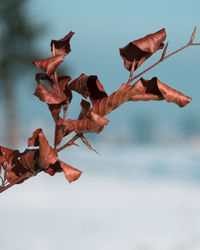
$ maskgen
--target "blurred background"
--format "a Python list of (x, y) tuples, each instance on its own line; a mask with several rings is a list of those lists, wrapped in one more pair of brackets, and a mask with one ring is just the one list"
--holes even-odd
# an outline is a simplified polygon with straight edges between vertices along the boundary
[[(186, 250), (200, 250), (200, 135), (199, 96), (200, 86), (199, 81), (200, 45), (189, 48), (170, 58), (143, 76), (148, 80), (155, 76), (164, 83), (192, 98), (192, 103), (181, 109), (174, 104), (163, 102), (144, 102), (126, 103), (107, 117), (110, 121), (100, 135), (85, 135), (101, 155), (91, 152), (80, 143), (80, 148), (71, 148), (61, 152), (60, 159), (84, 172), (80, 180), (70, 185), (65, 180), (62, 174), (52, 177), (42, 174), (1, 194), (0, 203), (1, 222), (0, 245), (3, 250), (26, 250), (41, 250), (60, 248), (90, 250), (119, 250), (123, 249), (138, 250)], [(169, 53), (186, 44), (189, 40), (195, 25), (197, 25), (197, 32), (195, 42), (200, 42), (200, 19), (199, 12), (200, 4), (199, 0), (161, 2), (157, 0), (147, 1), (114, 1), (78, 0), (70, 1), (60, 0), (54, 1), (48, 0), (0, 0), (0, 113), (1, 117), (0, 130), (1, 145), (22, 149), (26, 148), (26, 142), (34, 130), (41, 127), (49, 140), (53, 142), (54, 124), (47, 107), (33, 95), (36, 84), (34, 76), (37, 71), (31, 61), (50, 57), (50, 40), (63, 38), (71, 29), (75, 34), (70, 42), (72, 51), (65, 59), (59, 70), (75, 79), (82, 73), (98, 76), (106, 91), (110, 94), (120, 87), (122, 83), (127, 81), (130, 73), (123, 67), (123, 61), (119, 54), (119, 49), (132, 41), (166, 27)], [(74, 95), (69, 114), (70, 119), (78, 118), (81, 97)], [(138, 72), (143, 70), (160, 58), (160, 51), (142, 65)]]

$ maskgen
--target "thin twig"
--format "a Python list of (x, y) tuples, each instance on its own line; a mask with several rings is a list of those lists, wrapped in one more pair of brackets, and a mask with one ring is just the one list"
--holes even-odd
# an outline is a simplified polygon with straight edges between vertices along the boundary
[(66, 104), (67, 105), (63, 105), (63, 118), (65, 121), (66, 117), (66, 113), (68, 109), (69, 103), (69, 99)]
[(55, 150), (58, 152), (62, 151), (64, 149), (69, 146), (73, 145), (77, 146), (77, 144), (75, 144), (75, 142), (80, 136), (80, 134), (77, 134), (65, 144), (61, 147)]
[[(61, 94), (58, 82), (58, 79), (56, 69), (53, 74), (53, 79), (57, 89), (59, 95), (61, 98)], [(52, 47), (52, 56), (56, 56), (55, 51), (55, 46), (53, 42)]]
[(129, 84), (130, 83), (133, 76), (134, 70), (135, 69), (136, 61), (134, 60), (132, 64), (132, 65), (130, 73), (129, 78), (126, 84)]
[(80, 137), (84, 144), (91, 150), (95, 152), (99, 155), (100, 155), (95, 149), (87, 140), (83, 135), (83, 133)]

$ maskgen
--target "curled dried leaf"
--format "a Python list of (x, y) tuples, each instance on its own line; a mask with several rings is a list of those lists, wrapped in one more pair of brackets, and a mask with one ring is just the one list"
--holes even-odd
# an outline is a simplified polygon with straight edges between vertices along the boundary
[(12, 165), (15, 161), (16, 162), (18, 158), (20, 155), (20, 154), (19, 150), (15, 150), (11, 149), (1, 146), (0, 147), (0, 156), (2, 156), (2, 159), (6, 159), (4, 160)]
[(55, 122), (57, 122), (58, 118), (59, 120), (59, 115), (61, 111), (62, 105), (63, 104), (48, 104), (48, 107)]
[(69, 134), (74, 131), (77, 133), (75, 134), (90, 133), (100, 133), (103, 129), (103, 128), (109, 121), (109, 120), (89, 110), (83, 117), (81, 120), (70, 120), (72, 119), (65, 120), (61, 118), (59, 118), (56, 124), (55, 137), (55, 143), (54, 141), (55, 146), (58, 146), (60, 143), (63, 137)]
[(53, 92), (51, 91), (41, 83), (39, 82), (35, 91), (34, 94), (35, 95), (42, 101), (48, 104), (60, 104), (66, 100), (57, 95)]
[[(57, 84), (55, 84), (53, 80), (47, 75), (42, 73), (37, 73), (36, 75), (37, 87), (34, 94), (42, 101), (48, 104), (49, 109), (52, 115), (55, 122), (57, 121), (61, 110), (62, 105), (66, 106), (70, 103), (72, 98), (72, 93), (70, 89), (69, 91), (68, 84), (71, 79), (71, 77), (62, 75), (57, 77)], [(40, 81), (41, 80), (48, 84), (48, 87), (44, 86)]]
[(167, 102), (171, 102), (176, 104), (180, 107), (183, 107), (187, 105), (191, 100), (191, 98), (172, 88), (165, 84), (161, 82), (155, 77), (150, 80), (147, 80), (142, 78), (133, 85), (133, 91), (134, 95), (132, 96), (131, 100), (135, 101), (139, 101), (160, 100), (166, 100)]
[(79, 115), (78, 120), (81, 120), (86, 113), (87, 113), (90, 108), (90, 103), (82, 99), (81, 104), (80, 102), (81, 107), (81, 111)]
[(167, 85), (161, 82), (155, 77), (150, 80), (146, 80), (142, 78), (132, 85), (123, 84), (117, 91), (113, 93), (109, 96), (97, 101), (97, 103), (93, 106), (92, 111), (93, 112), (100, 115), (100, 116), (104, 116), (108, 114), (117, 108), (124, 103), (128, 101), (136, 101), (165, 100), (168, 102), (172, 102), (176, 104), (181, 107), (183, 107), (188, 104), (191, 100), (191, 98), (174, 89), (171, 88)]
[(53, 50), (53, 46), (54, 44), (55, 52), (56, 57), (57, 55), (61, 55), (65, 56), (71, 51), (70, 44), (70, 40), (71, 38), (74, 34), (74, 32), (70, 31), (65, 37), (59, 40), (52, 40), (50, 45), (51, 47), (51, 51)]
[(78, 179), (82, 173), (81, 171), (75, 168), (74, 168), (67, 164), (59, 160), (57, 160), (54, 164), (50, 165), (48, 169), (43, 172), (45, 172), (52, 176), (56, 173), (63, 172), (64, 172), (66, 178), (69, 182), (70, 183)]
[(109, 122), (109, 120), (95, 113), (90, 110), (89, 110), (81, 120), (76, 120), (75, 125), (75, 131), (77, 134), (84, 133), (100, 133), (105, 125)]
[(18, 160), (12, 167), (12, 168), (7, 171), (7, 179), (9, 182), (13, 182), (14, 181), (20, 177), (24, 176), (24, 179), (20, 182), (16, 183), (18, 184), (22, 183), (27, 177), (26, 174), (30, 171), (22, 165)]
[(94, 75), (86, 76), (88, 75), (82, 74), (78, 77), (78, 78), (72, 81), (69, 85), (69, 89), (75, 91), (80, 94), (85, 98), (89, 97), (92, 103), (95, 104), (97, 100), (101, 99), (107, 95), (103, 87), (103, 86), (98, 79), (98, 77)]
[(57, 55), (59, 56), (55, 56), (48, 58), (36, 61), (33, 61), (33, 64), (40, 69), (44, 70), (47, 73), (45, 74), (51, 75), (54, 71), (55, 73), (56, 68), (63, 62), (63, 55)]
[(31, 136), (28, 140), (28, 147), (33, 146), (39, 146), (39, 134), (42, 133), (42, 129), (40, 128), (38, 129), (36, 129), (33, 133), (32, 138)]
[(38, 155), (38, 150), (26, 150), (28, 151), (24, 151), (26, 152), (20, 157), (19, 162), (23, 167), (29, 170), (34, 171), (38, 169), (38, 164), (36, 159)]
[(124, 61), (124, 65), (126, 69), (130, 71), (134, 69), (135, 70), (140, 67), (143, 62), (159, 49), (163, 49), (164, 45), (163, 41), (166, 39), (166, 34), (165, 29), (161, 29), (161, 30), (134, 41), (130, 42), (126, 47), (120, 48), (120, 55)]
[(57, 160), (54, 164), (50, 165), (48, 169), (44, 170), (44, 172), (49, 174), (49, 175), (53, 176), (57, 173), (59, 173), (63, 171), (61, 167), (60, 166), (59, 160), (58, 162)]
[(62, 169), (64, 173), (66, 178), (69, 182), (70, 183), (78, 179), (82, 173), (83, 172), (79, 170), (75, 168), (74, 168), (67, 164), (59, 160), (60, 166)]
[[(6, 159), (4, 156), (0, 155), (0, 165), (7, 160)], [(1, 170), (0, 172), (1, 174)]]
[(62, 138), (66, 135), (70, 134), (71, 132), (75, 130), (75, 124), (76, 120), (73, 120), (69, 119), (65, 120), (61, 118), (59, 118), (56, 124), (55, 135), (54, 145), (57, 146), (59, 145), (62, 140)]
[(30, 146), (39, 146), (39, 153), (36, 160), (38, 165), (42, 168), (45, 169), (46, 169), (50, 166), (48, 165), (54, 164), (57, 160), (58, 156), (56, 151), (50, 147), (49, 143), (48, 142), (41, 129), (38, 129), (33, 132), (33, 135), (30, 139), (29, 137), (28, 144)]
[(39, 154), (38, 165), (43, 168), (46, 169), (50, 166), (48, 165), (54, 164), (56, 161), (58, 157), (57, 152), (51, 147), (50, 146), (47, 140), (42, 132), (39, 135)]

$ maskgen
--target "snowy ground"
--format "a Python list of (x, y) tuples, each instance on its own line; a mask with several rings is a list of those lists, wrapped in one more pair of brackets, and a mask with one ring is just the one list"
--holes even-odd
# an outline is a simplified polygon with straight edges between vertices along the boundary
[(104, 147), (100, 145), (97, 149), (101, 152), (101, 157), (84, 149), (69, 150), (61, 154), (60, 158), (73, 166), (83, 170), (83, 174), (78, 181), (69, 185), (62, 174), (52, 177), (41, 174), (1, 194), (0, 201), (1, 226), (0, 231), (0, 250), (49, 250), (58, 249), (81, 250), (200, 250), (200, 151), (190, 147), (149, 147)]

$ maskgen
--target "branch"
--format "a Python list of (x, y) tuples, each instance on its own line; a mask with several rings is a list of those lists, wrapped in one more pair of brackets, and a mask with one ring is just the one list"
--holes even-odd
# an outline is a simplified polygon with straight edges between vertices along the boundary
[(1, 188), (0, 189), (0, 193), (1, 193), (8, 189), (14, 185), (30, 177), (31, 175), (32, 177), (32, 173), (28, 172), (30, 173), (28, 173), (22, 176), (21, 177), (16, 179), (12, 182), (5, 186)]

